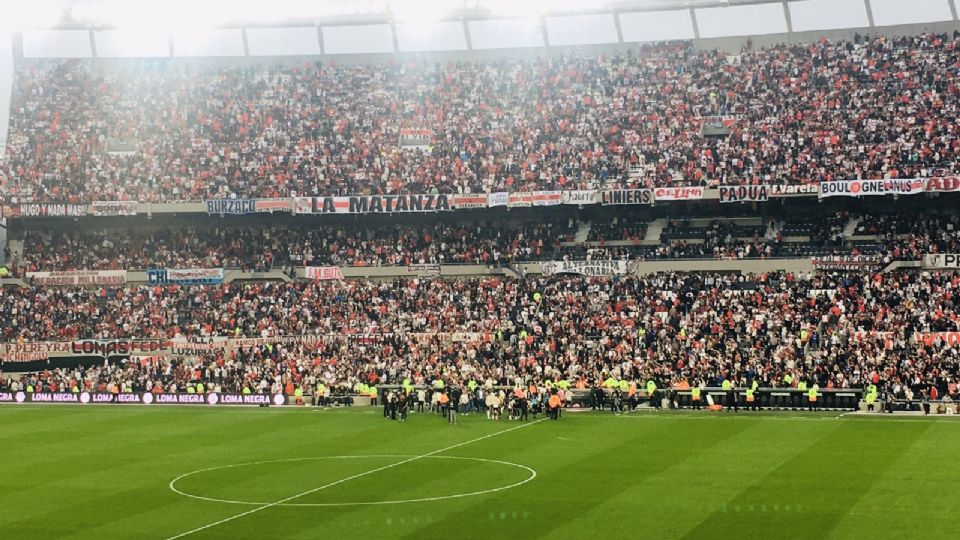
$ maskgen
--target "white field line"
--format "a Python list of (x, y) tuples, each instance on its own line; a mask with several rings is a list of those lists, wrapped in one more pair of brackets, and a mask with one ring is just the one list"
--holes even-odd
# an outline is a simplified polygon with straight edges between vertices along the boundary
[(290, 501), (343, 483), (378, 472), (431, 456), (463, 446), (519, 429), (544, 421), (545, 418), (526, 424), (516, 426), (443, 448), (397, 462), (360, 473), (314, 488), (274, 502), (262, 505), (252, 509), (182, 533), (168, 538), (166, 540), (175, 540), (234, 520)]

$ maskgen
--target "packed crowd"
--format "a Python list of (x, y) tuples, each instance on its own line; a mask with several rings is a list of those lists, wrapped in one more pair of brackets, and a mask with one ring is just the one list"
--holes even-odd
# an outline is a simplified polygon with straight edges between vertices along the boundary
[[(397, 384), (406, 379), (426, 385), (438, 378), (455, 385), (472, 378), (505, 386), (532, 379), (588, 384), (609, 378), (714, 384), (726, 379), (739, 383), (756, 380), (763, 386), (788, 386), (802, 380), (827, 388), (861, 387), (872, 382), (938, 387), (945, 396), (960, 374), (958, 340), (930, 333), (960, 331), (960, 273), (915, 273), (829, 274), (694, 275), (671, 273), (634, 277), (597, 278), (571, 277), (500, 279), (367, 281), (235, 284), (199, 287), (137, 287), (96, 291), (76, 288), (33, 288), (8, 291), (0, 301), (4, 341), (134, 338), (200, 339), (214, 336), (278, 338), (272, 343), (246, 349), (203, 351), (193, 360), (174, 359), (80, 370), (80, 378), (140, 388), (159, 383), (167, 391), (201, 380), (235, 392), (250, 384), (256, 390), (290, 382), (352, 388), (358, 384)], [(66, 386), (78, 374), (68, 369), (33, 375), (38, 384)], [(312, 336), (295, 342), (281, 340), (278, 336)]]
[[(220, 67), (141, 61), (101, 66), (84, 61), (28, 62), (19, 67), (14, 84), (7, 158), (0, 171), (7, 199), (26, 203), (107, 200), (172, 201), (238, 197), (416, 192), (475, 192), (646, 186), (816, 182), (837, 179), (931, 176), (957, 172), (959, 34), (890, 38), (879, 36), (747, 50), (732, 57), (721, 51), (698, 51), (689, 43), (650, 45), (628, 54), (598, 57), (574, 55), (526, 61), (435, 63), (414, 60), (366, 65), (308, 64), (296, 67)], [(720, 116), (730, 124), (730, 135), (717, 138), (700, 136), (703, 118)], [(406, 129), (430, 140), (401, 145)]]
[[(22, 253), (7, 253), (8, 265), (18, 277), (34, 271), (170, 268), (235, 268), (258, 271), (299, 266), (402, 266), (418, 264), (474, 264), (501, 266), (522, 261), (577, 260), (734, 259), (844, 255), (876, 255), (884, 262), (921, 259), (925, 253), (960, 253), (960, 215), (953, 213), (926, 214), (902, 213), (852, 216), (845, 212), (798, 225), (776, 220), (756, 226), (739, 226), (729, 220), (717, 219), (705, 226), (691, 227), (688, 220), (669, 220), (657, 245), (644, 241), (649, 218), (635, 218), (625, 215), (590, 220), (586, 244), (573, 241), (581, 223), (574, 217), (548, 219), (536, 222), (391, 224), (379, 225), (358, 223), (299, 227), (279, 224), (261, 227), (227, 227), (203, 225), (143, 229), (87, 229), (25, 230), (17, 237), (23, 241)], [(859, 221), (850, 239), (842, 233), (850, 218)]]
[(112, 229), (96, 231), (71, 229), (53, 231), (27, 230), (23, 236), (23, 254), (12, 264), (21, 276), (30, 271), (171, 268), (213, 268), (222, 267), (261, 271), (292, 266), (384, 266), (422, 264), (481, 264), (499, 266), (514, 261), (535, 261), (551, 257), (562, 242), (572, 239), (577, 227), (575, 219), (497, 225), (437, 224), (375, 226), (357, 224), (309, 228), (305, 227), (277, 226), (259, 228), (194, 226), (141, 231)]

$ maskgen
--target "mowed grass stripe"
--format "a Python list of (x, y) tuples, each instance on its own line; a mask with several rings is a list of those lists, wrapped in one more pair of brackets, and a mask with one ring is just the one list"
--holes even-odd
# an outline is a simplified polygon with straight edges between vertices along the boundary
[[(759, 536), (774, 537), (788, 530), (792, 539), (819, 539), (825, 537), (871, 485), (928, 427), (927, 423), (882, 428), (874, 424), (840, 424), (771, 472), (751, 476), (749, 484), (732, 498), (722, 510), (713, 513), (689, 532), (684, 538), (700, 538), (720, 530), (736, 531), (746, 521), (750, 522), (753, 533)], [(891, 429), (899, 434), (895, 441), (885, 441), (881, 446), (876, 436)], [(779, 500), (784, 511), (771, 513), (769, 519), (763, 516)], [(786, 511), (787, 504), (795, 511)]]

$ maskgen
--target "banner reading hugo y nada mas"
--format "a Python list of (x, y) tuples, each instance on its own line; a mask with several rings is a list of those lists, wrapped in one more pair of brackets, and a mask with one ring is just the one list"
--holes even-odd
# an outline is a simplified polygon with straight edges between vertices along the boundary
[(624, 260), (602, 260), (598, 261), (552, 261), (541, 263), (541, 273), (545, 275), (564, 274), (576, 274), (590, 276), (600, 276), (623, 275), (635, 272), (636, 268), (634, 264)]
[(224, 271), (221, 267), (216, 269), (151, 269), (147, 270), (148, 283), (153, 284), (170, 284), (191, 285), (214, 284), (222, 284), (224, 280)]

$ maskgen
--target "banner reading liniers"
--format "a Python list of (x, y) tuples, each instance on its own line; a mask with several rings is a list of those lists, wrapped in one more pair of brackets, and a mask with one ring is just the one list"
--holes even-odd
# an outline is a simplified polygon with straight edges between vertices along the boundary
[(694, 200), (702, 199), (704, 194), (704, 187), (668, 187), (666, 188), (656, 188), (654, 192), (654, 199), (657, 201), (671, 201)]
[(77, 271), (39, 272), (27, 272), (26, 276), (33, 284), (45, 286), (100, 285), (122, 285), (126, 283), (126, 271), (120, 270), (79, 270)]
[(416, 194), (414, 195), (380, 195), (337, 197), (332, 196), (324, 197), (298, 197), (294, 199), (295, 214), (351, 214), (384, 213), (433, 212), (451, 211), (450, 196), (446, 194)]
[(755, 185), (751, 186), (721, 186), (719, 189), (719, 203), (750, 202), (763, 202), (768, 201), (770, 195), (768, 186), (762, 185)]
[(601, 205), (652, 205), (654, 201), (653, 191), (649, 189), (630, 189), (628, 190), (605, 190), (601, 192)]

